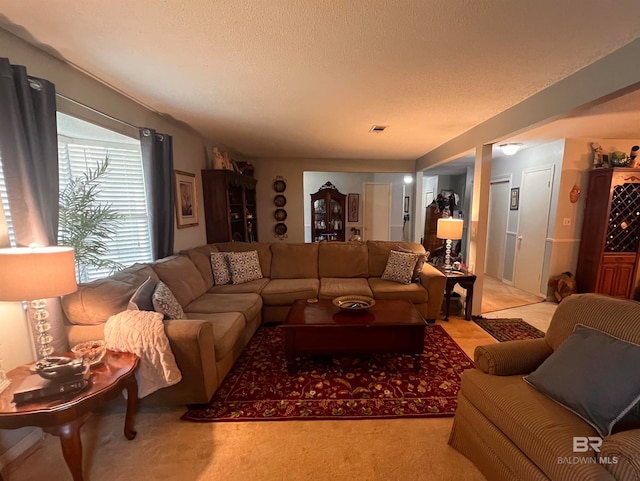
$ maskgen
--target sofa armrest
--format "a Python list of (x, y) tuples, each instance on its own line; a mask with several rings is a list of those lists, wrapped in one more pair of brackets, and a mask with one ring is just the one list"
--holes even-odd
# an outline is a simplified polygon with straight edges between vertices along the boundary
[(601, 463), (613, 476), (617, 480), (636, 480), (640, 479), (640, 428), (624, 431), (608, 436), (604, 439), (597, 456)]
[(428, 291), (428, 297), (426, 315), (427, 320), (434, 320), (439, 317), (444, 296), (444, 292), (446, 287), (446, 276), (431, 264), (425, 263), (420, 273), (420, 283)]
[(494, 344), (479, 346), (476, 347), (474, 353), (474, 360), (477, 368), (488, 374), (497, 375), (504, 375), (527, 374), (534, 370), (553, 352), (545, 338), (540, 339), (534, 339), (510, 341)]
[(177, 364), (182, 374), (182, 381), (177, 386), (184, 397), (192, 400), (191, 403), (207, 403), (219, 385), (215, 356), (215, 351), (213, 329), (209, 321), (202, 320), (181, 319), (183, 320), (164, 320), (166, 333)]

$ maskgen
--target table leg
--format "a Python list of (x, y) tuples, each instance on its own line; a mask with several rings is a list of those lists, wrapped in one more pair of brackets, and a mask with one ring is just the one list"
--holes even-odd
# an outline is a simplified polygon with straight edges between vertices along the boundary
[(472, 320), (471, 319), (472, 312), (473, 294), (473, 289), (474, 283), (472, 282), (467, 286), (466, 291), (465, 314), (465, 319), (468, 321)]
[(85, 415), (81, 417), (61, 426), (44, 428), (44, 431), (59, 437), (64, 458), (71, 473), (74, 481), (83, 481), (82, 458), (82, 447), (80, 433), (80, 429), (84, 423), (88, 415)]
[(445, 316), (444, 321), (448, 321), (449, 319), (449, 312), (451, 295), (453, 290), (453, 285), (449, 286), (449, 284), (447, 284), (445, 291)]
[(131, 375), (124, 386), (127, 392), (127, 407), (125, 417), (124, 435), (128, 440), (132, 440), (136, 437), (137, 433), (134, 428), (135, 415), (136, 415), (138, 403), (138, 386), (134, 375)]

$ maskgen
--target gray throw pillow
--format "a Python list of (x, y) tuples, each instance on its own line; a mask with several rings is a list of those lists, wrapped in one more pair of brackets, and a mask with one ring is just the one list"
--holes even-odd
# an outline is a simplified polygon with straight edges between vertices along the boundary
[(408, 249), (398, 246), (397, 250), (404, 253), (410, 253), (415, 255), (417, 259), (416, 265), (415, 265), (412, 277), (413, 282), (419, 280), (420, 273), (423, 267), (424, 263), (429, 259), (430, 251), (422, 252), (415, 252), (410, 249)]
[(156, 287), (156, 283), (150, 276), (144, 283), (139, 286), (130, 299), (127, 308), (129, 310), (154, 311), (154, 305), (153, 307), (152, 297)]
[(409, 284), (411, 282), (415, 266), (417, 262), (417, 255), (413, 253), (407, 253), (391, 250), (387, 262), (385, 269), (381, 278), (385, 280), (388, 280), (404, 284)]
[(152, 298), (153, 305), (156, 312), (163, 314), (165, 319), (186, 319), (186, 316), (181, 306), (167, 285), (160, 281), (156, 286)]
[(539, 391), (573, 412), (597, 430), (601, 436), (609, 435), (614, 425), (626, 415), (640, 400), (640, 346), (617, 338), (603, 332), (578, 324), (571, 335), (532, 373), (523, 379)]

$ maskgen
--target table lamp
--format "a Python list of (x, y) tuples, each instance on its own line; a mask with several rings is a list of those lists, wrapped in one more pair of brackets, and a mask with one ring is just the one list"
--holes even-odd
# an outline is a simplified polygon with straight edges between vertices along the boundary
[(463, 228), (463, 219), (455, 219), (450, 217), (448, 218), (442, 218), (438, 219), (436, 236), (441, 239), (446, 239), (445, 271), (449, 273), (452, 269), (450, 259), (452, 240), (458, 240), (462, 238)]
[(49, 314), (46, 309), (46, 299), (72, 293), (77, 289), (74, 256), (74, 251), (72, 247), (53, 246), (49, 247), (6, 248), (0, 248), (0, 301), (31, 301), (31, 305), (34, 309), (33, 317), (37, 334), (37, 341), (40, 354), (44, 357), (48, 357), (55, 351), (51, 346), (52, 338), (48, 331), (51, 327), (48, 321)]

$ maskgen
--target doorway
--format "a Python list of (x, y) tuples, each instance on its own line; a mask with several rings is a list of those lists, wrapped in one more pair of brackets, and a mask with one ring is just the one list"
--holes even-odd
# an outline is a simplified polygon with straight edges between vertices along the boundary
[(390, 240), (390, 224), (391, 184), (385, 183), (364, 183), (364, 233), (363, 240)]
[(485, 266), (485, 274), (497, 279), (502, 280), (504, 276), (504, 269), (505, 249), (510, 192), (510, 179), (502, 179), (500, 180), (492, 181), (490, 186), (487, 243)]
[(541, 167), (523, 170), (522, 182), (519, 194), (518, 221), (515, 262), (514, 285), (523, 290), (538, 295), (542, 294), (541, 282), (550, 207), (554, 166)]

